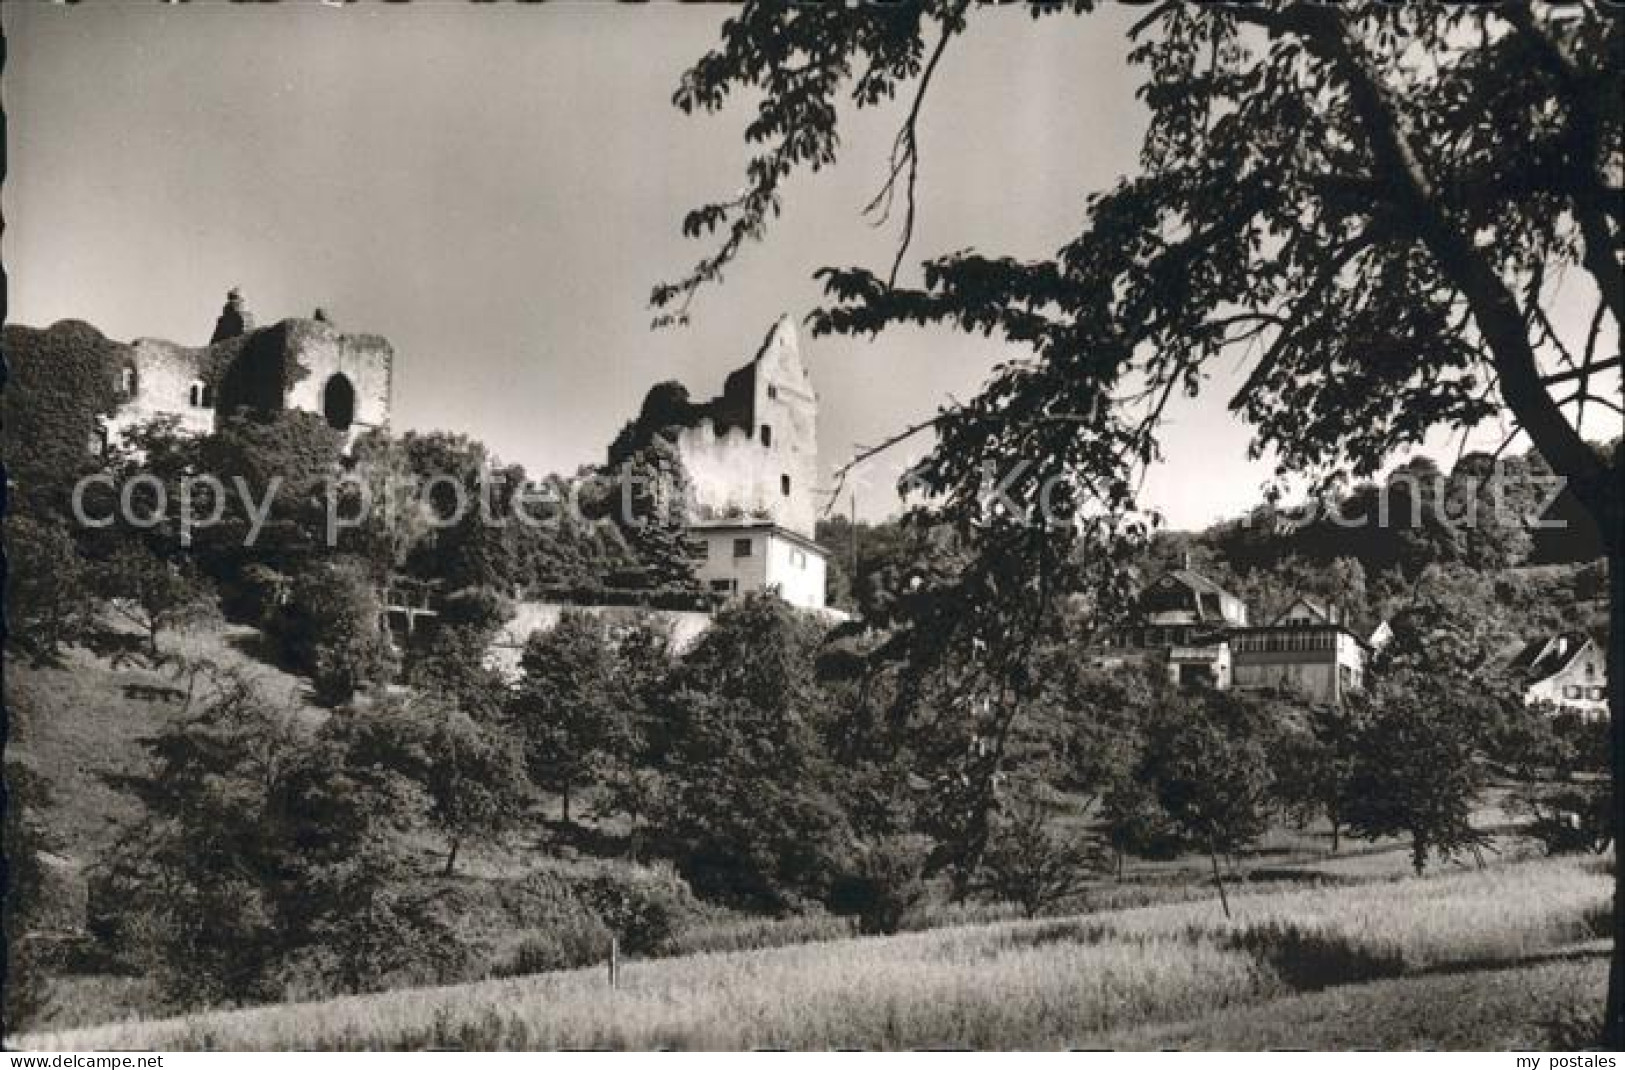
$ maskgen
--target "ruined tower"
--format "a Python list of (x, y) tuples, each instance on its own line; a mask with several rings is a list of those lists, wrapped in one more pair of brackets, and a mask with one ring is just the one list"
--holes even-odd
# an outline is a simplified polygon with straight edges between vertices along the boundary
[(792, 605), (823, 609), (826, 553), (813, 539), (817, 513), (815, 484), (818, 473), (818, 397), (803, 359), (794, 320), (786, 314), (775, 323), (752, 359), (726, 376), (722, 393), (702, 404), (691, 403), (681, 384), (665, 383), (651, 389), (639, 417), (610, 449), (611, 464), (655, 433), (671, 441), (688, 482), (688, 527), (701, 552), (697, 572), (701, 580), (719, 594), (775, 587)]

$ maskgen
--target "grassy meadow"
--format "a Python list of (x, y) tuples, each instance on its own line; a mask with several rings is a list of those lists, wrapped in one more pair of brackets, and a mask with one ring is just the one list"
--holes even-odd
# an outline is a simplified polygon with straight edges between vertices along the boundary
[[(1541, 1046), (1581, 1035), (1606, 963), (1594, 955), (1608, 931), (1609, 875), (1596, 859), (1549, 859), (1427, 877), (1235, 895), (1231, 921), (1209, 899), (1030, 921), (997, 921), (880, 937), (838, 939), (763, 950), (712, 952), (626, 964), (618, 990), (596, 969), (122, 1024), (14, 1038), (21, 1047), (78, 1049), (757, 1048), (984, 1048), (1303, 1046), (1320, 1035), (1330, 1047), (1460, 1047), (1491, 1035), (1511, 1046)], [(1386, 1014), (1377, 1030), (1352, 1037), (1349, 1023)]]

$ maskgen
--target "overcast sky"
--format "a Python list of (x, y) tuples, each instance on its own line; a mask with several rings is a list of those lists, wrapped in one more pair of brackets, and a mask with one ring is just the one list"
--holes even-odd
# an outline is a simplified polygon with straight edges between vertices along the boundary
[[(384, 334), (395, 345), (396, 428), (463, 430), (535, 473), (593, 463), (654, 381), (679, 378), (702, 398), (749, 357), (781, 312), (803, 317), (820, 299), (812, 271), (825, 264), (887, 265), (896, 229), (873, 229), (859, 215), (876, 187), (902, 105), (850, 117), (838, 168), (795, 180), (775, 232), (697, 299), (690, 328), (651, 332), (648, 292), (711, 248), (680, 237), (682, 212), (739, 186), (748, 106), (713, 117), (686, 117), (669, 104), (681, 71), (714, 40), (724, 9), (564, 2), (539, 8), (433, 3), (394, 6), (90, 4), (67, 6), (0, 4), (9, 45), (4, 91), (10, 138), (3, 241), (14, 323), (83, 318), (119, 340), (151, 335), (203, 345), (228, 287), (239, 284), (261, 324), (325, 307), (341, 328)], [(1019, 10), (978, 13), (983, 26), (946, 54), (924, 118), (920, 214), (914, 248), (921, 256), (966, 248), (1042, 256), (1080, 225), (1084, 197), (1133, 168), (1144, 119), (1124, 57), (1128, 11), (1035, 23)], [(825, 471), (954, 396), (967, 397), (1002, 353), (995, 344), (945, 331), (912, 331), (869, 342), (802, 338), (821, 401), (821, 453)], [(1166, 439), (1168, 461), (1147, 492), (1176, 526), (1198, 526), (1253, 504), (1269, 468), (1244, 460), (1248, 432), (1226, 413), (1228, 368), (1201, 400), (1176, 411)], [(892, 483), (908, 449), (871, 468), (858, 490), (861, 516), (895, 511)]]

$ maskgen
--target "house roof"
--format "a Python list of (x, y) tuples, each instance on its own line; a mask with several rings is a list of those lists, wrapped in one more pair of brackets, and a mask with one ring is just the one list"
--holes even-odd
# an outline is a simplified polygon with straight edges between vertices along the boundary
[(1593, 644), (1592, 638), (1585, 631), (1567, 631), (1539, 637), (1526, 643), (1508, 663), (1509, 670), (1526, 672), (1531, 683), (1546, 679), (1565, 669), (1586, 647)]
[(1329, 607), (1306, 596), (1298, 595), (1290, 605), (1273, 619), (1272, 625), (1277, 625), (1294, 610), (1301, 605), (1308, 609), (1323, 622), (1330, 624), (1339, 622), (1334, 620)]
[(1174, 578), (1194, 590), (1205, 593), (1214, 593), (1234, 598), (1229, 592), (1203, 574), (1191, 569), (1182, 568), (1170, 571), (1164, 575)]

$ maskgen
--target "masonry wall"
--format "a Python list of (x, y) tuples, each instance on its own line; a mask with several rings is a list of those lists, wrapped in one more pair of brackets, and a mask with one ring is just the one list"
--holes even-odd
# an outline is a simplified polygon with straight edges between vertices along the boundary
[(817, 396), (800, 354), (794, 323), (787, 316), (777, 323), (753, 362), (734, 374), (749, 376), (736, 390), (749, 398), (749, 408), (734, 413), (732, 404), (724, 428), (708, 418), (677, 432), (676, 448), (690, 482), (696, 508), (690, 520), (753, 519), (769, 520), (811, 539), (816, 521), (815, 485), (817, 478)]
[(135, 372), (134, 392), (125, 396), (119, 407), (104, 423), (110, 437), (115, 440), (129, 429), (163, 415), (171, 415), (177, 418), (182, 429), (194, 433), (206, 433), (214, 429), (215, 408), (192, 405), (192, 385), (200, 381), (208, 386), (211, 400), (218, 388), (224, 356), (210, 347), (184, 347), (159, 339), (143, 338), (129, 344), (117, 370), (122, 382), (125, 369)]
[[(319, 320), (291, 319), (204, 347), (186, 347), (158, 339), (143, 338), (131, 343), (117, 373), (129, 368), (135, 372), (135, 390), (105, 424), (112, 440), (133, 426), (161, 415), (173, 415), (184, 430), (204, 434), (216, 428), (219, 414), (243, 407), (264, 411), (297, 409), (325, 416), (327, 392), (336, 377), (343, 377), (353, 390), (353, 419), (346, 435), (351, 439), (363, 429), (388, 427), (391, 407), (393, 352), (387, 340), (375, 335), (344, 333)], [(205, 384), (207, 405), (194, 404), (193, 384)]]
[(391, 404), (393, 352), (387, 340), (377, 335), (341, 333), (328, 324), (313, 320), (284, 320), (287, 349), (305, 374), (287, 390), (286, 407), (322, 414), (324, 410), (325, 395), (335, 377), (343, 376), (354, 390), (354, 426), (349, 430), (352, 436), (363, 429), (388, 427)]

